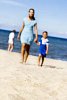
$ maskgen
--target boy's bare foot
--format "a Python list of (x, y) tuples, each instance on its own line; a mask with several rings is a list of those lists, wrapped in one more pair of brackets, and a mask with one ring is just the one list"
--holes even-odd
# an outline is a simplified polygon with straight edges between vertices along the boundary
[(41, 68), (43, 66), (41, 63)]
[(22, 60), (19, 62), (23, 64), (23, 60)]
[(20, 63), (23, 64), (22, 60)]
[(40, 66), (40, 64), (37, 65)]
[(25, 65), (26, 63), (27, 62), (21, 61), (20, 63)]
[(39, 64), (37, 65), (42, 67), (43, 65), (44, 64)]

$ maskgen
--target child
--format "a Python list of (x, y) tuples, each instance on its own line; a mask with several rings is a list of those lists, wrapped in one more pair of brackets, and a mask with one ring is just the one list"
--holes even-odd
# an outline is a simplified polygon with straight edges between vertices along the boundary
[(12, 52), (12, 51), (14, 47), (14, 42), (15, 32), (17, 31), (13, 30), (9, 35), (8, 46), (8, 51)]
[[(47, 30), (46, 32), (45, 30), (42, 34), (42, 38), (41, 38), (40, 42), (37, 42), (37, 45), (41, 46), (39, 48), (39, 50), (38, 63), (39, 66), (42, 66), (44, 61), (44, 56), (45, 58), (47, 53), (48, 55), (48, 44), (49, 42), (47, 38), (48, 34)], [(41, 59), (42, 59), (42, 60), (41, 61)], [(41, 63), (40, 64), (40, 62), (41, 62)]]

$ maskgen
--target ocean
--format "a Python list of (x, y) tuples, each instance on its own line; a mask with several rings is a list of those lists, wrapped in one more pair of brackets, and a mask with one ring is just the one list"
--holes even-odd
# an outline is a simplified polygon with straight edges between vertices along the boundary
[[(49, 52), (47, 56), (47, 58), (57, 59), (67, 61), (67, 39), (54, 37), (48, 36), (49, 42)], [(7, 50), (8, 44), (8, 38), (10, 31), (6, 30), (0, 30), (0, 49)], [(17, 40), (17, 36), (18, 32), (16, 32), (14, 42), (14, 48), (13, 52), (19, 52), (19, 54), (21, 49), (21, 45), (20, 41)], [(35, 45), (37, 44), (33, 42), (33, 43), (30, 49), (30, 53), (31, 55), (38, 56), (39, 46)], [(38, 40), (43, 36), (39, 35), (38, 35)]]

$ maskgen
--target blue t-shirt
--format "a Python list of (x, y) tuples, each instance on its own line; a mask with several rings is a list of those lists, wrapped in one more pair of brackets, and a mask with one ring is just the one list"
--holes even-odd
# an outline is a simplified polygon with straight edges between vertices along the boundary
[(46, 47), (49, 43), (49, 40), (48, 39), (44, 39), (43, 36), (39, 42), (40, 44), (39, 52), (40, 54), (45, 56), (46, 54)]

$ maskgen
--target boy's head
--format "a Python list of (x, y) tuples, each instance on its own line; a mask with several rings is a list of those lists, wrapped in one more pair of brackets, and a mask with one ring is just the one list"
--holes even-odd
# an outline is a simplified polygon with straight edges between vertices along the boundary
[(45, 30), (42, 34), (43, 38), (47, 38), (48, 34), (47, 30), (46, 32)]
[(15, 33), (17, 31), (15, 30), (11, 31)]

